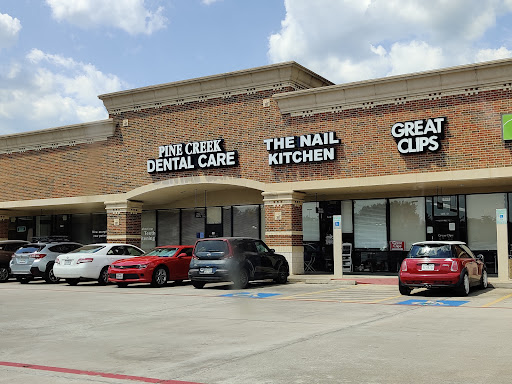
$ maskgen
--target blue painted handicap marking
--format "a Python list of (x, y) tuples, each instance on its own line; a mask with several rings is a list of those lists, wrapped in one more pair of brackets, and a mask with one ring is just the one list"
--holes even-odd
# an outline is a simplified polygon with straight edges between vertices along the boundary
[(425, 300), (411, 299), (401, 302), (400, 302), (396, 304), (403, 305), (408, 305), (429, 306), (460, 306), (464, 304), (470, 302), (468, 301), (460, 301), (438, 300)]
[(281, 294), (275, 293), (259, 293), (241, 292), (237, 292), (239, 293), (234, 293), (222, 295), (219, 296), (222, 297), (236, 297), (255, 298), (265, 298), (279, 295)]

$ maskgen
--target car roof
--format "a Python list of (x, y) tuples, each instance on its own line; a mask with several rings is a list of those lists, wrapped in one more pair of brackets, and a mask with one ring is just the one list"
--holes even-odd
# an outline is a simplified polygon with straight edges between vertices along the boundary
[(428, 245), (435, 244), (454, 245), (466, 245), (466, 243), (461, 241), (420, 241), (422, 242), (418, 242), (411, 244), (414, 245)]
[(260, 239), (249, 237), (218, 237), (214, 238), (203, 238), (196, 240), (198, 241), (208, 240), (206, 241), (214, 240), (254, 240), (258, 240)]
[(172, 248), (189, 247), (193, 247), (193, 245), (164, 245), (160, 246), (156, 246), (155, 249), (160, 248)]

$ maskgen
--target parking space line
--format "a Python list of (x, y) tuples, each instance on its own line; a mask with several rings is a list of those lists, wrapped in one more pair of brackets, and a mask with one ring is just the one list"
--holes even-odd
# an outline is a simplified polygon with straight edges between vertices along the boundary
[(390, 297), (389, 297), (382, 299), (370, 302), (373, 303), (378, 303), (390, 300), (397, 298), (402, 297), (402, 295), (398, 295)]
[(490, 307), (492, 305), (502, 301), (508, 298), (512, 297), (512, 294), (510, 294), (502, 297), (493, 301), (482, 306), (483, 307)]
[(277, 300), (293, 299), (294, 298), (299, 297), (313, 295), (328, 292), (338, 291), (348, 289), (351, 287), (342, 287), (344, 288), (339, 288), (327, 290), (318, 291), (306, 293), (302, 293), (288, 296), (284, 297), (277, 298)]
[(184, 381), (170, 380), (152, 378), (126, 375), (82, 370), (38, 365), (30, 364), (7, 362), (0, 361), (0, 366), (4, 366), (46, 371), (68, 374), (92, 376), (96, 376), (119, 380), (136, 381), (140, 382), (162, 384), (200, 384), (200, 383)]

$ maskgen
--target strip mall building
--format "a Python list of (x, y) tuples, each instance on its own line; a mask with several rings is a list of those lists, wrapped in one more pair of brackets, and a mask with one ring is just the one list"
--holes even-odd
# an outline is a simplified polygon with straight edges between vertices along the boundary
[[(99, 96), (109, 113), (108, 120), (0, 136), (0, 167), (3, 173), (0, 188), (0, 239), (31, 239), (35, 236), (62, 235), (79, 242), (127, 242), (147, 248), (167, 244), (193, 244), (198, 237), (247, 236), (263, 238), (269, 246), (288, 257), (292, 274), (304, 274), (305, 263), (308, 271), (333, 271), (333, 216), (341, 215), (343, 243), (351, 244), (351, 256), (344, 272), (395, 273), (405, 251), (417, 240), (463, 240), (477, 253), (484, 254), (489, 274), (508, 271), (509, 236), (500, 237), (496, 210), (508, 210), (512, 194), (512, 145), (508, 140), (507, 122), (512, 119), (512, 60), (503, 60), (359, 82), (336, 85), (296, 63), (291, 62), (119, 92)], [(511, 221), (505, 213), (505, 224)]]

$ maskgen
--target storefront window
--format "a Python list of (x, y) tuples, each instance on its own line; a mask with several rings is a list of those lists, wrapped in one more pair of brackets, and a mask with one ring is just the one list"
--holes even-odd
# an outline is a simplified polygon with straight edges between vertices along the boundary
[(390, 240), (395, 241), (405, 241), (405, 250), (409, 250), (411, 246), (414, 242), (423, 241), (425, 240), (426, 227), (425, 218), (425, 198), (421, 197), (415, 198), (408, 198), (390, 199)]
[(374, 200), (354, 200), (354, 234), (355, 248), (361, 248), (387, 250), (387, 238), (386, 215), (386, 199), (376, 199)]
[(180, 212), (177, 208), (173, 210), (159, 210), (157, 213), (157, 246), (166, 245), (180, 245)]
[(467, 195), (466, 199), (467, 209), (467, 220), (468, 244), (473, 251), (497, 250), (496, 218), (496, 209), (501, 209), (506, 208), (506, 194), (501, 193), (495, 194)]
[(341, 201), (341, 205), (342, 225), (342, 233), (353, 233), (352, 212), (352, 200), (344, 200), (346, 201)]
[(206, 213), (204, 208), (193, 208), (189, 209), (182, 209), (182, 243), (185, 245), (194, 245), (197, 239), (205, 237), (205, 213)]
[(320, 222), (318, 208), (318, 202), (308, 202), (304, 203), (303, 202), (302, 211), (303, 241), (308, 242), (320, 241)]
[(247, 205), (245, 206), (233, 206), (233, 236), (247, 237), (260, 238), (260, 231), (259, 227), (260, 221), (260, 205)]
[(141, 217), (141, 248), (146, 252), (150, 250), (156, 246), (156, 211), (143, 211)]
[(107, 213), (92, 213), (92, 243), (103, 243), (107, 242)]
[(224, 207), (222, 208), (223, 226), (223, 236), (229, 237), (232, 236), (232, 226), (231, 211), (231, 207)]
[(92, 243), (92, 219), (91, 214), (87, 213), (88, 214), (73, 214), (71, 218), (72, 220), (71, 240), (85, 245)]

